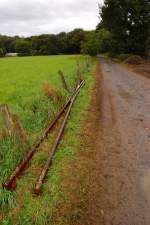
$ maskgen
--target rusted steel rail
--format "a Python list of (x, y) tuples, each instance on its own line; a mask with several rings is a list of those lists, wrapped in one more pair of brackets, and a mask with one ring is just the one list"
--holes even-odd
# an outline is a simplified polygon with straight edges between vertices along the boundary
[(53, 157), (58, 146), (60, 141), (66, 125), (68, 118), (70, 114), (71, 109), (76, 98), (81, 88), (84, 84), (84, 81), (83, 81), (77, 86), (77, 90), (76, 92), (72, 98), (69, 106), (66, 113), (63, 121), (61, 125), (55, 140), (49, 152), (47, 161), (46, 162), (36, 183), (34, 190), (34, 191), (36, 194), (40, 194), (41, 192), (41, 188), (48, 171), (50, 166), (52, 163)]
[(21, 175), (22, 172), (26, 167), (28, 163), (33, 156), (36, 151), (42, 143), (44, 140), (52, 130), (55, 126), (60, 118), (62, 116), (72, 100), (73, 97), (78, 90), (78, 88), (76, 88), (74, 92), (69, 98), (66, 103), (57, 115), (53, 122), (50, 123), (50, 124), (43, 133), (43, 134), (37, 143), (33, 146), (31, 150), (27, 151), (27, 153), (25, 157), (16, 168), (8, 178), (4, 184), (3, 182), (3, 188), (7, 189), (8, 190), (13, 190), (16, 186), (16, 182), (17, 178)]

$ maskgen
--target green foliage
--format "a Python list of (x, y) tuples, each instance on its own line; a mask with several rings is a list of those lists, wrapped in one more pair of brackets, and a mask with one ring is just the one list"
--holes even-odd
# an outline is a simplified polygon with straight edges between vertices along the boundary
[(110, 51), (112, 46), (112, 37), (111, 33), (107, 30), (103, 28), (104, 29), (102, 29), (98, 31), (97, 30), (97, 35), (99, 43), (99, 53), (105, 53)]
[(0, 57), (4, 57), (4, 52), (2, 48), (0, 48)]
[(99, 24), (97, 28), (98, 30), (102, 28), (103, 27), (110, 31), (112, 35), (113, 40), (112, 45), (111, 52), (116, 54), (121, 53), (125, 53), (138, 54), (142, 55), (146, 53), (147, 49), (147, 45), (146, 45), (150, 32), (149, 26), (150, 22), (150, 2), (147, 0), (123, 0), (125, 1), (119, 0), (105, 0), (104, 5), (101, 7), (100, 5), (100, 16), (102, 19), (101, 23)]
[(5, 210), (6, 206), (10, 208), (14, 207), (15, 205), (15, 196), (12, 192), (5, 190), (1, 188), (0, 191), (0, 209)]
[(15, 44), (16, 40), (17, 40), (21, 39), (17, 36), (11, 37), (9, 37), (5, 35), (0, 35), (0, 48), (2, 48), (4, 52), (4, 53), (11, 52), (15, 52)]
[(93, 31), (94, 32), (91, 32), (87, 35), (86, 40), (87, 41), (82, 42), (81, 47), (81, 53), (84, 54), (88, 54), (92, 56), (94, 56), (98, 54), (99, 52), (99, 42), (97, 34)]
[(130, 57), (132, 55), (128, 54), (118, 54), (120, 55), (116, 55), (116, 59), (120, 60), (118, 61), (123, 61)]
[(72, 54), (70, 53), (77, 54), (75, 53), (80, 53), (80, 46), (82, 42), (83, 41), (85, 40), (85, 36), (86, 32), (81, 29), (75, 29), (75, 30), (69, 33), (68, 32), (67, 39), (67, 53)]
[(16, 42), (15, 49), (18, 54), (18, 56), (29, 56), (31, 53), (31, 45), (29, 41), (23, 40), (19, 40)]
[(44, 34), (37, 36), (33, 36), (26, 38), (21, 38), (17, 36), (13, 37), (4, 36), (0, 35), (0, 49), (2, 48), (4, 52), (18, 52), (20, 56), (35, 55), (48, 55), (69, 54), (79, 54), (80, 52), (80, 46), (82, 41), (84, 41), (85, 37), (85, 36), (87, 32), (81, 29), (75, 29), (72, 31), (67, 33), (63, 32), (60, 33), (55, 35), (53, 34)]
[(112, 43), (112, 37), (110, 32), (103, 28), (103, 29), (100, 30), (96, 32), (94, 31), (88, 33), (84, 42), (82, 42), (81, 49), (81, 53), (86, 54), (90, 54), (88, 55), (94, 56), (98, 54), (99, 53), (105, 53), (109, 51), (110, 51)]
[(12, 224), (11, 220), (7, 219), (9, 220), (4, 220), (2, 224), (3, 225), (12, 225)]

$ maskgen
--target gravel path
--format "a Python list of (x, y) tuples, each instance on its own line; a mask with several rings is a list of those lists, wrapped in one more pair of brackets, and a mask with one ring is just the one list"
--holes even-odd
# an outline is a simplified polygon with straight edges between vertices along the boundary
[[(150, 79), (131, 72), (119, 65), (101, 58), (100, 60), (103, 77), (103, 99), (101, 121), (100, 126), (102, 126), (96, 140), (97, 156), (97, 174), (95, 178), (97, 183), (96, 187), (93, 188), (93, 196), (90, 201), (90, 205), (91, 222), (88, 224), (97, 225), (103, 224), (110, 225), (150, 225)], [(95, 197), (94, 192), (99, 192)]]

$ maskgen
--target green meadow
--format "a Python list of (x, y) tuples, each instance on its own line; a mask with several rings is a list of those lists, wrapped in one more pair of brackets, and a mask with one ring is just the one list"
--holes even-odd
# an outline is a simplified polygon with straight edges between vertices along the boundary
[[(41, 196), (35, 196), (33, 193), (33, 188), (36, 180), (46, 159), (53, 138), (50, 136), (46, 142), (41, 146), (31, 161), (29, 167), (24, 173), (22, 177), (17, 184), (16, 190), (12, 192), (3, 189), (2, 184), (24, 155), (24, 151), (21, 145), (18, 145), (17, 141), (14, 137), (10, 138), (1, 138), (0, 143), (0, 224), (5, 225), (26, 225), (67, 224), (69, 217), (63, 218), (55, 218), (55, 209), (60, 202), (65, 203), (67, 199), (66, 193), (61, 192), (61, 172), (65, 165), (73, 159), (80, 147), (81, 142), (79, 132), (81, 128), (79, 123), (86, 114), (86, 108), (90, 100), (89, 92), (92, 86), (93, 82), (92, 74), (95, 66), (95, 64), (91, 59), (84, 56), (74, 55), (76, 56), (49, 56), (4, 58), (0, 59), (0, 104), (8, 104), (10, 111), (18, 116), (29, 138), (29, 144), (32, 145), (40, 135), (47, 123), (53, 119), (70, 94), (63, 88), (60, 78), (58, 74), (58, 70), (63, 70), (66, 80), (71, 92), (73, 89), (75, 81), (77, 77), (77, 63), (79, 63), (82, 76), (85, 80), (86, 84), (80, 93), (73, 107), (70, 118), (67, 125), (64, 137), (55, 155), (52, 168), (48, 171), (47, 181), (43, 186), (43, 192)], [(43, 86), (43, 82), (49, 82), (62, 96), (62, 102), (53, 102), (44, 95)], [(90, 66), (87, 69), (87, 61)]]
[(0, 103), (8, 103), (12, 105), (16, 105), (16, 104), (21, 101), (24, 103), (30, 101), (35, 95), (39, 95), (41, 91), (42, 83), (46, 80), (51, 82), (51, 84), (59, 88), (60, 82), (57, 71), (61, 69), (65, 73), (67, 81), (69, 85), (72, 80), (72, 75), (75, 71), (77, 62), (84, 60), (84, 57), (78, 56), (41, 56), (37, 57), (27, 57), (1, 58), (0, 61)]

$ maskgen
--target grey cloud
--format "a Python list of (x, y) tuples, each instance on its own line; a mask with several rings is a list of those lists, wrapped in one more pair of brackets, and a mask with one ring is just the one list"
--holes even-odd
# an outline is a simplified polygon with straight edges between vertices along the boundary
[(53, 0), (6, 0), (0, 3), (0, 33), (3, 34), (16, 35), (14, 34), (28, 36), (36, 34), (45, 33), (57, 33), (63, 31), (68, 31), (76, 27), (81, 27), (85, 29), (94, 29), (98, 21), (98, 5), (99, 1), (97, 0)]

